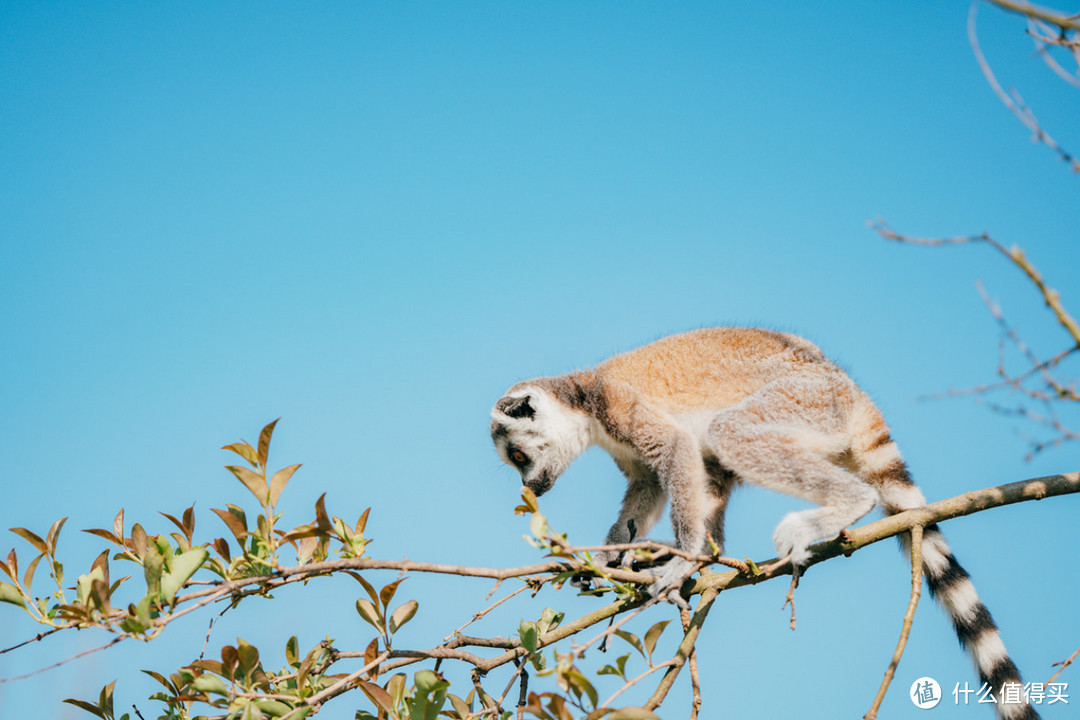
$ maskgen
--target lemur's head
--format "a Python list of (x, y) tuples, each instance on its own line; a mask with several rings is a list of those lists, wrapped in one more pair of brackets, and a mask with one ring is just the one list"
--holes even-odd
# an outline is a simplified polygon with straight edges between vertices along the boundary
[(543, 389), (525, 384), (519, 384), (510, 389), (495, 405), (491, 413), (491, 435), (497, 452), (502, 460), (519, 471), (523, 485), (529, 488), (538, 496), (550, 489), (561, 474), (587, 445), (587, 419), (584, 413), (569, 408)]

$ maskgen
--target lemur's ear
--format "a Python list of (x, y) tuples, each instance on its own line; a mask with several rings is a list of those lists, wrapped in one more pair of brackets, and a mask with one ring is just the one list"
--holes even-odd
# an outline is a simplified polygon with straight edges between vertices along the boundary
[(527, 418), (532, 419), (535, 415), (535, 410), (531, 404), (531, 397), (527, 395), (522, 397), (505, 397), (499, 400), (496, 405), (496, 409), (510, 417), (515, 418)]

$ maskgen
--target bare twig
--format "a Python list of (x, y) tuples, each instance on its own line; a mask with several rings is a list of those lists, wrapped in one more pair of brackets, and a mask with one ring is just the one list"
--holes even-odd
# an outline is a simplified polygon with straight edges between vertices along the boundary
[(41, 632), (29, 639), (18, 643), (12, 646), (0, 650), (0, 654), (2, 654), (13, 651), (26, 645), (38, 642), (47, 637), (64, 629), (63, 627), (56, 627), (49, 630)]
[(912, 568), (911, 593), (909, 603), (903, 619), (901, 632), (898, 643), (884, 677), (869, 711), (864, 716), (864, 720), (874, 720), (901, 659), (909, 636), (912, 622), (917, 605), (920, 598), (923, 575), (922, 568), (922, 550), (923, 526), (915, 525), (911, 529), (910, 551)]
[[(1014, 264), (1036, 288), (1045, 304), (1053, 314), (1056, 322), (1068, 336), (1068, 345), (1048, 359), (1042, 361), (1007, 320), (999, 304), (992, 299), (979, 282), (977, 286), (984, 302), (1001, 329), (1003, 338), (999, 346), (998, 381), (960, 390), (952, 390), (936, 396), (984, 395), (996, 390), (1007, 389), (1047, 405), (1047, 416), (1041, 416), (1021, 407), (1005, 412), (1023, 417), (1054, 431), (1056, 435), (1048, 439), (1032, 441), (1028, 459), (1045, 449), (1080, 439), (1080, 433), (1071, 429), (1057, 417), (1050, 405), (1080, 403), (1079, 381), (1075, 378), (1061, 378), (1065, 360), (1080, 353), (1080, 325), (1065, 308), (1058, 292), (1047, 285), (1041, 274), (1018, 246), (1007, 248), (987, 234), (941, 238), (928, 238), (899, 235), (881, 220), (870, 224), (882, 237), (902, 243), (933, 246), (973, 243), (986, 243)], [(1023, 372), (1013, 373), (1006, 367), (1005, 348), (1008, 341), (1029, 366)], [(999, 412), (1004, 409), (994, 405)]]
[(448, 642), (454, 637), (460, 635), (461, 631), (473, 623), (481, 619), (493, 610), (522, 592), (530, 588), (526, 585), (514, 591), (500, 600), (481, 611), (474, 614), (471, 619), (452, 633), (444, 638), (444, 642)]
[(1039, 20), (1058, 27), (1062, 30), (1080, 30), (1080, 20), (1075, 16), (1065, 16), (1051, 10), (1037, 6), (1025, 1), (1016, 3), (1012, 0), (988, 0), (993, 4), (1005, 10), (1031, 18)]
[(126, 639), (127, 636), (122, 635), (116, 637), (106, 644), (78, 653), (46, 667), (18, 676), (0, 679), (0, 684), (21, 680), (43, 673), (47, 671), (61, 666), (67, 663), (88, 655), (105, 650), (113, 646)]
[(669, 660), (652, 665), (649, 669), (645, 671), (636, 677), (628, 681), (599, 706), (601, 708), (610, 707), (616, 698), (624, 692), (634, 686), (642, 680), (658, 670), (672, 666), (675, 661)]
[(375, 659), (360, 669), (346, 676), (310, 698), (306, 701), (307, 705), (317, 708), (330, 699), (350, 689), (353, 683), (365, 674), (385, 661), (390, 655), (389, 651), (384, 651)]
[(793, 569), (792, 578), (788, 592), (785, 597), (785, 601), (781, 609), (790, 605), (790, 628), (793, 632), (796, 628), (796, 613), (794, 597), (794, 591), (797, 589), (799, 580), (799, 572)]
[(1055, 681), (1064, 669), (1071, 665), (1080, 654), (1080, 648), (1077, 648), (1077, 650), (1073, 652), (1071, 656), (1064, 661), (1053, 665), (1060, 668), (1046, 681), (1045, 685), (1049, 685)]
[[(671, 661), (671, 666), (661, 680), (656, 690), (643, 707), (647, 710), (655, 710), (660, 706), (666, 697), (679, 672), (692, 653), (700, 630), (717, 595), (718, 590), (712, 587), (707, 587), (702, 590), (698, 605), (685, 631), (684, 637)], [(710, 579), (717, 576), (709, 576)], [(723, 573), (727, 575), (734, 573)]]
[[(696, 643), (689, 657), (689, 663), (692, 693), (690, 720), (696, 720), (700, 711), (702, 703), (696, 651)], [(684, 633), (689, 630), (691, 617), (689, 611), (685, 608), (680, 608), (680, 620), (683, 627)]]
[(988, 83), (1002, 102), (1033, 134), (1033, 139), (1046, 145), (1052, 150), (1075, 171), (1080, 171), (1080, 164), (1075, 157), (1064, 149), (1042, 128), (1034, 114), (1026, 105), (1016, 90), (1006, 91), (999, 83), (983, 53), (979, 44), (976, 29), (977, 3), (973, 3), (969, 12), (968, 27), (969, 40), (976, 59)]

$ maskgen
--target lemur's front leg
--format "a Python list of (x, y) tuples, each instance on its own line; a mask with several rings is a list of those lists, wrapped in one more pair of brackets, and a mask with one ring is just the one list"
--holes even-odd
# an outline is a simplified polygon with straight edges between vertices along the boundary
[[(634, 460), (617, 463), (629, 482), (618, 518), (608, 531), (604, 544), (609, 545), (622, 544), (642, 539), (656, 523), (663, 511), (665, 495), (655, 472), (642, 462)], [(619, 564), (624, 555), (623, 551), (606, 550), (596, 553), (595, 560), (602, 566), (613, 566)]]
[[(707, 489), (708, 477), (698, 444), (692, 437), (680, 431), (669, 430), (647, 446), (652, 450), (649, 459), (661, 486), (670, 500), (670, 512), (676, 547), (682, 551), (695, 554), (702, 552), (705, 540), (704, 522), (707, 505)], [(694, 563), (677, 555), (657, 570), (658, 579), (648, 590), (653, 597), (659, 597), (682, 606), (687, 605), (679, 593), (680, 585), (692, 571)]]

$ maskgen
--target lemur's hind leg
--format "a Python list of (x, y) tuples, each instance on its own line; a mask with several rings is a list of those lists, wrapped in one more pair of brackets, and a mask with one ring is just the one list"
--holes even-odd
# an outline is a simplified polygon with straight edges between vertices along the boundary
[[(738, 479), (734, 472), (722, 465), (714, 455), (707, 453), (704, 457), (704, 463), (709, 480), (708, 485), (707, 504), (705, 516), (705, 528), (709, 535), (716, 544), (722, 555), (725, 545), (725, 517), (729, 499)], [(702, 551), (709, 552), (708, 545)]]
[(737, 405), (718, 413), (710, 425), (706, 439), (709, 448), (724, 466), (730, 469), (742, 480), (809, 501), (821, 507), (789, 513), (777, 526), (773, 538), (780, 558), (789, 557), (796, 566), (802, 566), (810, 556), (809, 545), (815, 541), (835, 535), (871, 510), (879, 500), (876, 491), (857, 476), (829, 460), (845, 451), (849, 444), (846, 425), (833, 395), (822, 394), (813, 382), (786, 381), (769, 385)]

